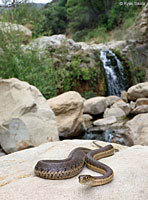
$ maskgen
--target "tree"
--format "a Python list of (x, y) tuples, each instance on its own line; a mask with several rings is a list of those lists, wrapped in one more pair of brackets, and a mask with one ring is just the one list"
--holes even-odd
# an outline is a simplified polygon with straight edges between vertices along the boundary
[(98, 22), (102, 16), (103, 15), (107, 15), (110, 9), (113, 5), (115, 2), (115, 0), (67, 0), (67, 5), (66, 3), (67, 9), (67, 10), (70, 26), (70, 30), (74, 32), (80, 30), (78, 31), (82, 30), (91, 28), (91, 29), (97, 26)]
[(5, 8), (11, 7), (16, 8), (17, 5), (21, 3), (26, 2), (25, 0), (2, 0), (3, 5), (0, 6), (3, 7), (7, 7)]
[(12, 14), (12, 18), (13, 20), (14, 16), (16, 16), (16, 9), (18, 5), (22, 3), (26, 3), (28, 1), (26, 0), (2, 0), (2, 3), (4, 4), (0, 5), (0, 7), (9, 8), (13, 8), (12, 12), (11, 16)]
[(45, 35), (58, 34), (64, 33), (67, 25), (67, 12), (65, 4), (66, 4), (66, 0), (61, 0), (56, 3), (53, 4), (49, 3), (49, 5), (45, 6), (45, 8), (42, 12), (42, 13), (44, 17), (40, 22), (41, 25), (42, 23), (42, 33), (47, 34)]

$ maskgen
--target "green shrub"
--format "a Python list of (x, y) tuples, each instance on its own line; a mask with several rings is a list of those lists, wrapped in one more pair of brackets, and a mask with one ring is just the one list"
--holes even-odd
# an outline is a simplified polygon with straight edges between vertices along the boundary
[(75, 32), (72, 38), (73, 40), (77, 42), (82, 41), (83, 41), (85, 37), (88, 33), (88, 30), (85, 29), (85, 30)]
[(0, 49), (1, 47), (0, 56), (0, 77), (5, 78), (9, 78), (14, 77), (24, 81), (26, 81), (33, 85), (35, 85), (42, 93), (46, 98), (52, 97), (56, 95), (57, 94), (57, 90), (56, 75), (52, 62), (50, 59), (49, 55), (44, 55), (39, 57), (39, 52), (33, 50), (25, 51), (23, 49), (21, 45), (22, 43), (21, 38), (16, 37), (17, 33), (13, 32), (9, 33), (11, 34), (6, 34), (1, 31), (0, 32)]

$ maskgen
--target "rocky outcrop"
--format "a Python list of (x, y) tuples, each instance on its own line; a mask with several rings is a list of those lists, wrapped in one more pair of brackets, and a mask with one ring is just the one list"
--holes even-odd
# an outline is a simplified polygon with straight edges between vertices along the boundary
[(27, 148), (33, 146), (37, 146), (45, 142), (54, 141), (58, 140), (58, 133), (57, 126), (54, 113), (50, 108), (45, 99), (37, 88), (27, 83), (14, 78), (9, 79), (0, 79), (0, 114), (0, 142), (1, 146), (5, 152), (9, 153)]
[(27, 42), (32, 39), (32, 32), (26, 27), (22, 25), (9, 23), (7, 22), (0, 22), (0, 30), (4, 31), (6, 34), (12, 32), (10, 31), (17, 32), (18, 35), (22, 36), (24, 41)]
[(139, 14), (136, 19), (134, 24), (128, 29), (126, 34), (125, 34), (123, 39), (125, 39), (127, 40), (127, 44), (125, 48), (123, 48), (121, 52), (129, 59), (134, 68), (135, 69), (131, 68), (135, 71), (134, 73), (134, 77), (132, 77), (132, 78), (134, 82), (138, 82), (147, 81), (148, 79), (148, 67), (147, 69), (148, 63), (148, 56), (147, 58), (148, 50), (148, 3), (145, 3), (144, 1), (140, 3), (146, 4), (145, 6)]
[(148, 113), (144, 113), (146, 114), (140, 114), (136, 115), (133, 119), (129, 120), (126, 124), (126, 127), (130, 128), (129, 129), (129, 133), (132, 138), (134, 142), (134, 144), (148, 145)]
[(47, 101), (50, 106), (54, 112), (56, 117), (57, 122), (60, 136), (68, 138), (73, 137), (79, 135), (83, 130), (84, 132), (83, 117), (83, 99), (78, 92), (71, 91), (62, 94), (56, 97), (52, 98)]
[[(127, 148), (120, 145), (114, 145), (116, 149), (119, 149), (119, 152), (112, 156), (108, 158), (102, 159), (102, 162), (108, 165), (113, 169), (114, 173), (114, 178), (112, 182), (103, 186), (89, 188), (79, 184), (77, 176), (73, 178), (64, 180), (47, 180), (36, 177), (34, 175), (33, 169), (38, 160), (45, 159), (59, 159), (66, 158), (69, 153), (73, 148), (81, 146), (93, 149), (97, 147), (90, 141), (77, 140), (73, 141), (68, 141), (47, 143), (35, 148), (30, 149), (8, 155), (0, 158), (0, 163), (3, 163), (0, 166), (0, 194), (1, 200), (12, 200), (16, 199), (21, 200), (26, 200), (31, 199), (42, 200), (46, 199), (53, 200), (61, 199), (62, 200), (72, 199), (79, 200), (84, 200), (95, 199), (106, 200), (110, 199), (115, 200), (119, 199), (122, 200), (128, 199), (129, 200), (137, 200), (141, 199), (143, 200), (147, 200), (148, 194), (147, 188), (148, 182), (147, 178), (148, 154), (148, 147), (140, 146), (135, 146)], [(85, 167), (81, 173), (82, 174), (87, 174), (98, 175), (98, 173), (91, 171)], [(108, 144), (102, 142), (98, 142), (98, 144), (103, 146)]]
[(43, 36), (32, 41), (25, 47), (23, 48), (28, 49), (33, 49), (44, 50), (48, 50), (46, 49), (50, 50), (50, 48), (56, 48), (63, 47), (61, 46), (65, 43), (66, 39), (65, 35), (55, 35), (51, 36)]
[(43, 36), (32, 41), (25, 47), (25, 49), (36, 48), (41, 49), (39, 50), (44, 50), (52, 48), (60, 48), (64, 46), (68, 49), (69, 52), (78, 52), (76, 51), (90, 52), (93, 50), (99, 51), (103, 49), (105, 50), (112, 49), (123, 49), (127, 44), (126, 40), (117, 41), (113, 41), (103, 44), (105, 43), (95, 44), (88, 44), (84, 42), (75, 42), (74, 40), (66, 38), (66, 36), (61, 34), (57, 35), (49, 36)]
[(131, 100), (135, 101), (136, 100), (139, 98), (143, 98), (148, 97), (148, 82), (143, 82), (145, 83), (140, 83), (129, 88), (127, 92), (128, 95), (128, 99)]
[(104, 112), (107, 107), (107, 102), (105, 97), (93, 97), (95, 98), (91, 98), (85, 101), (84, 104), (84, 113), (93, 115), (97, 115)]
[(137, 18), (135, 22), (132, 26), (133, 27), (130, 27), (126, 36), (127, 38), (134, 39), (138, 40), (140, 43), (141, 39), (143, 43), (144, 41), (142, 40), (145, 40), (148, 35), (148, 26), (147, 28), (148, 22), (148, 5), (147, 3)]

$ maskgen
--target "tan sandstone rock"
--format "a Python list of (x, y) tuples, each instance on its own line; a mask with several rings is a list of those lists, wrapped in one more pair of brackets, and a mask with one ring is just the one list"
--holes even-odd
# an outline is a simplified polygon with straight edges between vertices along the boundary
[(121, 98), (117, 96), (108, 96), (106, 97), (107, 105), (107, 106), (111, 106), (116, 102), (120, 100)]
[(107, 107), (107, 102), (105, 97), (95, 97), (91, 98), (85, 101), (84, 104), (84, 113), (90, 114), (92, 115), (96, 115), (104, 112)]
[(91, 126), (93, 122), (93, 117), (91, 115), (87, 114), (83, 114), (83, 118), (85, 126), (85, 128), (87, 128)]
[(122, 109), (125, 113), (127, 116), (129, 114), (131, 109), (130, 110), (130, 105), (127, 103), (124, 102), (126, 101), (120, 100), (116, 102), (115, 102), (112, 107), (114, 108), (117, 107)]
[(83, 113), (83, 99), (79, 93), (72, 91), (70, 91), (62, 94), (56, 97), (52, 98), (47, 101), (50, 106), (54, 112), (55, 113), (59, 131), (60, 136), (68, 138), (79, 135), (84, 129)]
[(134, 114), (148, 113), (148, 98), (138, 98), (135, 103), (135, 107), (132, 111), (131, 113)]
[(93, 125), (96, 126), (107, 126), (117, 122), (116, 117), (114, 116), (110, 116), (110, 117), (99, 119), (93, 122)]
[(148, 105), (148, 98), (140, 98), (136, 100), (135, 105), (137, 107), (143, 105)]
[[(38, 160), (43, 159), (59, 159), (66, 158), (69, 153), (73, 148), (82, 146), (83, 147), (87, 147), (93, 149), (97, 147), (91, 141), (77, 140), (70, 141), (66, 141), (47, 143), (35, 148), (25, 150), (8, 155), (0, 158), (0, 200), (28, 200), (32, 199), (39, 200), (59, 200), (93, 200), (110, 200), (147, 200), (148, 194), (147, 186), (148, 184), (148, 170), (147, 172), (148, 164), (148, 147), (142, 146), (135, 146), (127, 148), (119, 145), (115, 145), (115, 148), (119, 149), (119, 151), (109, 158), (105, 158), (100, 161), (108, 165), (113, 169), (114, 173), (114, 178), (112, 182), (103, 186), (91, 187), (84, 186), (78, 183), (78, 178), (77, 176), (73, 178), (65, 180), (47, 180), (36, 177), (34, 175), (33, 169)], [(99, 174), (88, 169), (85, 166), (81, 174), (99, 175)], [(108, 144), (102, 142), (98, 142), (98, 144), (103, 146)]]
[(137, 106), (137, 107), (133, 109), (131, 113), (134, 114), (148, 113), (148, 105), (140, 105), (142, 106)]
[(0, 121), (0, 142), (1, 146), (5, 152), (9, 153), (30, 147), (31, 146), (37, 146), (45, 142), (54, 141), (58, 140), (58, 133), (57, 126), (54, 113), (50, 108), (45, 99), (37, 88), (27, 83), (14, 78), (9, 79), (0, 79)]
[(120, 99), (121, 100), (116, 101), (111, 107), (106, 109), (104, 113), (104, 118), (114, 116), (118, 119), (126, 117), (126, 115), (127, 115), (129, 114), (131, 109), (130, 110), (130, 106), (129, 104), (124, 102), (124, 101)]
[(148, 113), (144, 114), (139, 114), (137, 115), (131, 120), (126, 123), (126, 127), (130, 128), (129, 129), (129, 133), (134, 142), (134, 144), (148, 145)]
[(138, 99), (139, 98), (143, 98), (148, 97), (148, 82), (143, 82), (145, 83), (140, 83), (129, 88), (127, 92), (128, 96), (129, 101), (130, 100), (134, 100), (133, 101)]

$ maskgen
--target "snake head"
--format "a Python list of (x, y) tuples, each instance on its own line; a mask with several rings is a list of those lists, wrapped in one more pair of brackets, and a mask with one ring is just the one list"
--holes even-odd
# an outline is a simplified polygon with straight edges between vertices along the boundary
[(91, 175), (81, 175), (77, 178), (79, 178), (79, 183), (86, 185), (91, 185), (89, 186), (93, 185), (93, 183), (92, 179), (93, 179)]

